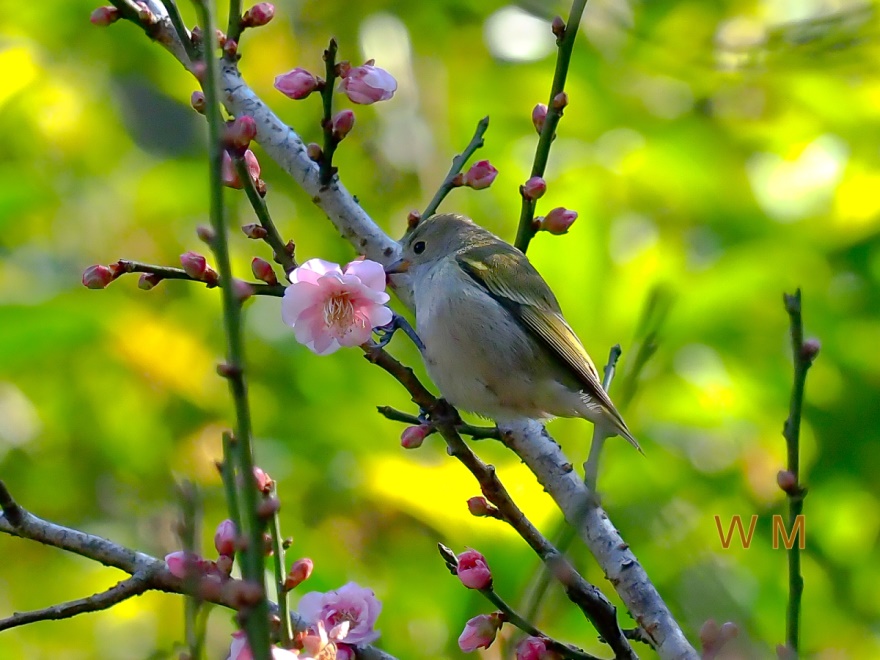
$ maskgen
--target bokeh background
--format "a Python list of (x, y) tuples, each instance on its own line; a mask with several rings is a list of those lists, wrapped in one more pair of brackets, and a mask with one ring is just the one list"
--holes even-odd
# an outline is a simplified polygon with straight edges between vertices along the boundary
[[(781, 293), (803, 287), (807, 335), (821, 338), (822, 351), (808, 378), (802, 448), (807, 497), (803, 647), (808, 658), (880, 658), (880, 481), (880, 350), (880, 54), (876, 5), (846, 0), (590, 1), (573, 59), (567, 108), (552, 153), (540, 212), (562, 204), (581, 213), (568, 236), (538, 235), (529, 252), (598, 363), (616, 341), (623, 345), (622, 373), (612, 390), (646, 451), (644, 458), (620, 441), (608, 445), (601, 482), (606, 508), (693, 641), (706, 618), (735, 621), (742, 631), (736, 645), (743, 657), (766, 658), (785, 635), (786, 553), (772, 548), (772, 516), (785, 511), (774, 477), (784, 462), (783, 421), (787, 415), (792, 365)], [(80, 285), (82, 268), (122, 257), (175, 266), (182, 251), (203, 249), (193, 230), (207, 219), (205, 125), (187, 104), (194, 82), (172, 58), (129, 23), (98, 30), (87, 22), (92, 4), (80, 2), (15, 4), (0, 20), (0, 475), (21, 503), (40, 516), (102, 535), (159, 557), (180, 546), (173, 531), (179, 512), (175, 482), (193, 479), (204, 494), (204, 544), (226, 511), (213, 462), (232, 414), (229, 397), (214, 368), (224, 349), (218, 292), (176, 281), (142, 292), (133, 277), (96, 292)], [(284, 531), (295, 538), (290, 557), (311, 556), (317, 569), (305, 587), (325, 591), (351, 580), (373, 588), (385, 605), (379, 621), (384, 649), (402, 658), (460, 658), (455, 640), (468, 618), (491, 608), (446, 572), (435, 543), (484, 551), (504, 597), (521, 604), (538, 564), (522, 542), (497, 521), (471, 518), (464, 504), (478, 487), (434, 438), (416, 452), (399, 448), (400, 425), (379, 417), (375, 405), (413, 409), (401, 387), (351, 349), (320, 358), (296, 343), (280, 319), (277, 299), (257, 299), (247, 307), (247, 348), (258, 461), (279, 483)], [(546, 102), (555, 60), (547, 21), (569, 10), (563, 3), (279, 1), (275, 22), (242, 38), (242, 71), (249, 84), (309, 141), (319, 139), (319, 101), (290, 102), (271, 87), (275, 75), (299, 65), (320, 73), (322, 48), (336, 35), (343, 59), (376, 58), (401, 84), (393, 101), (357, 110), (357, 126), (337, 154), (343, 181), (384, 228), (400, 236), (408, 210), (423, 207), (482, 116), (492, 117), (483, 151), (501, 172), (488, 191), (455, 190), (441, 208), (465, 213), (512, 241), (519, 207), (518, 186), (527, 178), (537, 138), (529, 118), (534, 103)], [(0, 633), (0, 659), (170, 658), (183, 634), (182, 598), (151, 593), (105, 612)], [(0, 616), (88, 595), (113, 585), (121, 574), (59, 551), (0, 535)], [(269, 206), (284, 235), (296, 240), (299, 257), (345, 261), (356, 255), (303, 193), (263, 155)], [(478, 445), (534, 521), (551, 536), (559, 523), (550, 501), (515, 457), (487, 441)], [(547, 631), (601, 654), (594, 632), (557, 589), (551, 589), (536, 619)], [(751, 547), (721, 548), (715, 517), (759, 516)], [(556, 421), (550, 428), (576, 466), (585, 458), (590, 426), (583, 421)], [(233, 624), (227, 612), (213, 612), (208, 657), (223, 658)], [(233, 231), (233, 252), (239, 274), (266, 248)], [(655, 329), (657, 350), (636, 380), (631, 377), (635, 348)], [(571, 551), (588, 578), (614, 594), (583, 548)], [(228, 192), (240, 224), (254, 221), (242, 194)], [(392, 351), (415, 366), (419, 356), (400, 338)], [(484, 658), (510, 657), (512, 644), (498, 644)]]

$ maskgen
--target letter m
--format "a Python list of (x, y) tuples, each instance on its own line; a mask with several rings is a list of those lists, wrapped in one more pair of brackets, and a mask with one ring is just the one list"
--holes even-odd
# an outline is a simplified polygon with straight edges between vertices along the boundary
[(779, 549), (779, 537), (781, 534), (783, 544), (786, 550), (792, 550), (796, 536), (799, 542), (799, 549), (804, 549), (806, 541), (805, 524), (804, 516), (801, 514), (796, 516), (791, 531), (791, 535), (786, 534), (785, 526), (781, 515), (774, 515), (772, 524), (773, 534), (773, 549)]

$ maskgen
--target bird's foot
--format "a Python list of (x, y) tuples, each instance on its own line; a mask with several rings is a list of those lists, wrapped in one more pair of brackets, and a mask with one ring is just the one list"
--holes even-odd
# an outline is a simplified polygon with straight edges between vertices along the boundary
[(401, 330), (409, 337), (420, 351), (424, 350), (425, 346), (415, 331), (406, 319), (397, 313), (393, 313), (392, 321), (388, 324), (375, 328), (374, 331), (378, 336), (376, 343), (378, 347), (383, 348), (388, 344), (396, 331)]

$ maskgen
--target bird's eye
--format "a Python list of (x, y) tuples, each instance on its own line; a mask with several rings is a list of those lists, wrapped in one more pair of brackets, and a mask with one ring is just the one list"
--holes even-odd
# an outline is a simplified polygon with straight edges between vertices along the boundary
[(417, 241), (413, 246), (413, 252), (416, 254), (420, 254), (424, 251), (426, 246), (424, 241)]

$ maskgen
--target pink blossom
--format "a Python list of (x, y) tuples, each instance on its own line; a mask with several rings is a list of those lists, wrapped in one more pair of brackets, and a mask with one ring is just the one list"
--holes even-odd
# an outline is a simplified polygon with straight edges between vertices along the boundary
[(488, 188), (496, 178), (498, 171), (488, 160), (482, 160), (473, 164), (464, 175), (461, 184), (477, 190)]
[(341, 346), (358, 346), (370, 338), (372, 328), (390, 323), (392, 319), (391, 310), (384, 304), (390, 299), (385, 290), (386, 277), (382, 265), (369, 260), (355, 260), (346, 265), (344, 271), (339, 265), (316, 258), (306, 262), (289, 274), (291, 285), (286, 288), (282, 304), (282, 317), (285, 323), (293, 327), (296, 339), (317, 354), (324, 355), (334, 352)]
[(303, 618), (316, 624), (320, 622), (327, 627), (333, 628), (345, 621), (351, 625), (345, 638), (346, 643), (357, 645), (371, 643), (379, 637), (379, 632), (373, 629), (382, 607), (372, 590), (360, 586), (353, 582), (350, 582), (339, 589), (325, 593), (311, 592), (303, 596), (298, 605), (298, 611)]
[(465, 586), (471, 589), (485, 589), (491, 586), (492, 582), (492, 576), (487, 564), (484, 556), (476, 550), (470, 549), (458, 555), (458, 563), (457, 574), (462, 583)]
[(119, 20), (120, 16), (118, 9), (112, 6), (103, 6), (95, 9), (90, 16), (90, 22), (97, 26), (107, 26)]
[(516, 647), (516, 660), (558, 660), (562, 657), (557, 653), (549, 649), (544, 639), (537, 637), (531, 636), (525, 638), (518, 643)]
[(526, 181), (521, 190), (523, 197), (528, 200), (536, 200), (542, 197), (546, 191), (547, 185), (545, 180), (539, 176), (535, 176)]
[(487, 648), (493, 643), (497, 633), (503, 622), (497, 612), (490, 615), (479, 615), (469, 620), (458, 640), (459, 648), (465, 652), (472, 652), (480, 648)]
[(237, 538), (237, 534), (235, 525), (232, 520), (226, 519), (219, 524), (215, 532), (214, 539), (215, 548), (220, 555), (232, 556), (235, 552), (235, 546)]
[(578, 217), (578, 212), (562, 207), (557, 207), (550, 211), (547, 216), (539, 220), (539, 228), (552, 234), (558, 235), (565, 234)]
[(340, 88), (354, 104), (369, 104), (390, 99), (393, 95), (397, 88), (397, 81), (385, 70), (370, 64), (365, 64), (361, 66), (350, 68), (344, 74), (340, 84)]
[[(221, 178), (224, 185), (231, 188), (240, 189), (244, 187), (229, 153), (224, 151), (221, 169)], [(244, 159), (252, 181), (256, 181), (259, 177), (261, 170), (259, 163), (254, 153), (249, 149), (244, 152)]]
[(93, 289), (103, 289), (115, 279), (113, 273), (109, 267), (102, 265), (94, 265), (85, 269), (82, 276), (82, 284), (88, 288)]
[(305, 98), (317, 89), (318, 85), (318, 81), (314, 75), (305, 69), (297, 67), (288, 72), (275, 77), (274, 87), (283, 94), (291, 99), (298, 100)]
[[(247, 640), (246, 633), (242, 630), (233, 632), (227, 660), (253, 660), (253, 654), (250, 648)], [(279, 648), (272, 646), (271, 653), (272, 660), (307, 660), (309, 659), (293, 651)]]
[(532, 112), (532, 121), (538, 133), (541, 134), (547, 116), (548, 108), (545, 104), (539, 103), (534, 108)]
[(407, 427), (401, 434), (401, 446), (406, 449), (412, 449), (420, 447), (429, 433), (430, 429), (427, 425), (420, 425)]

